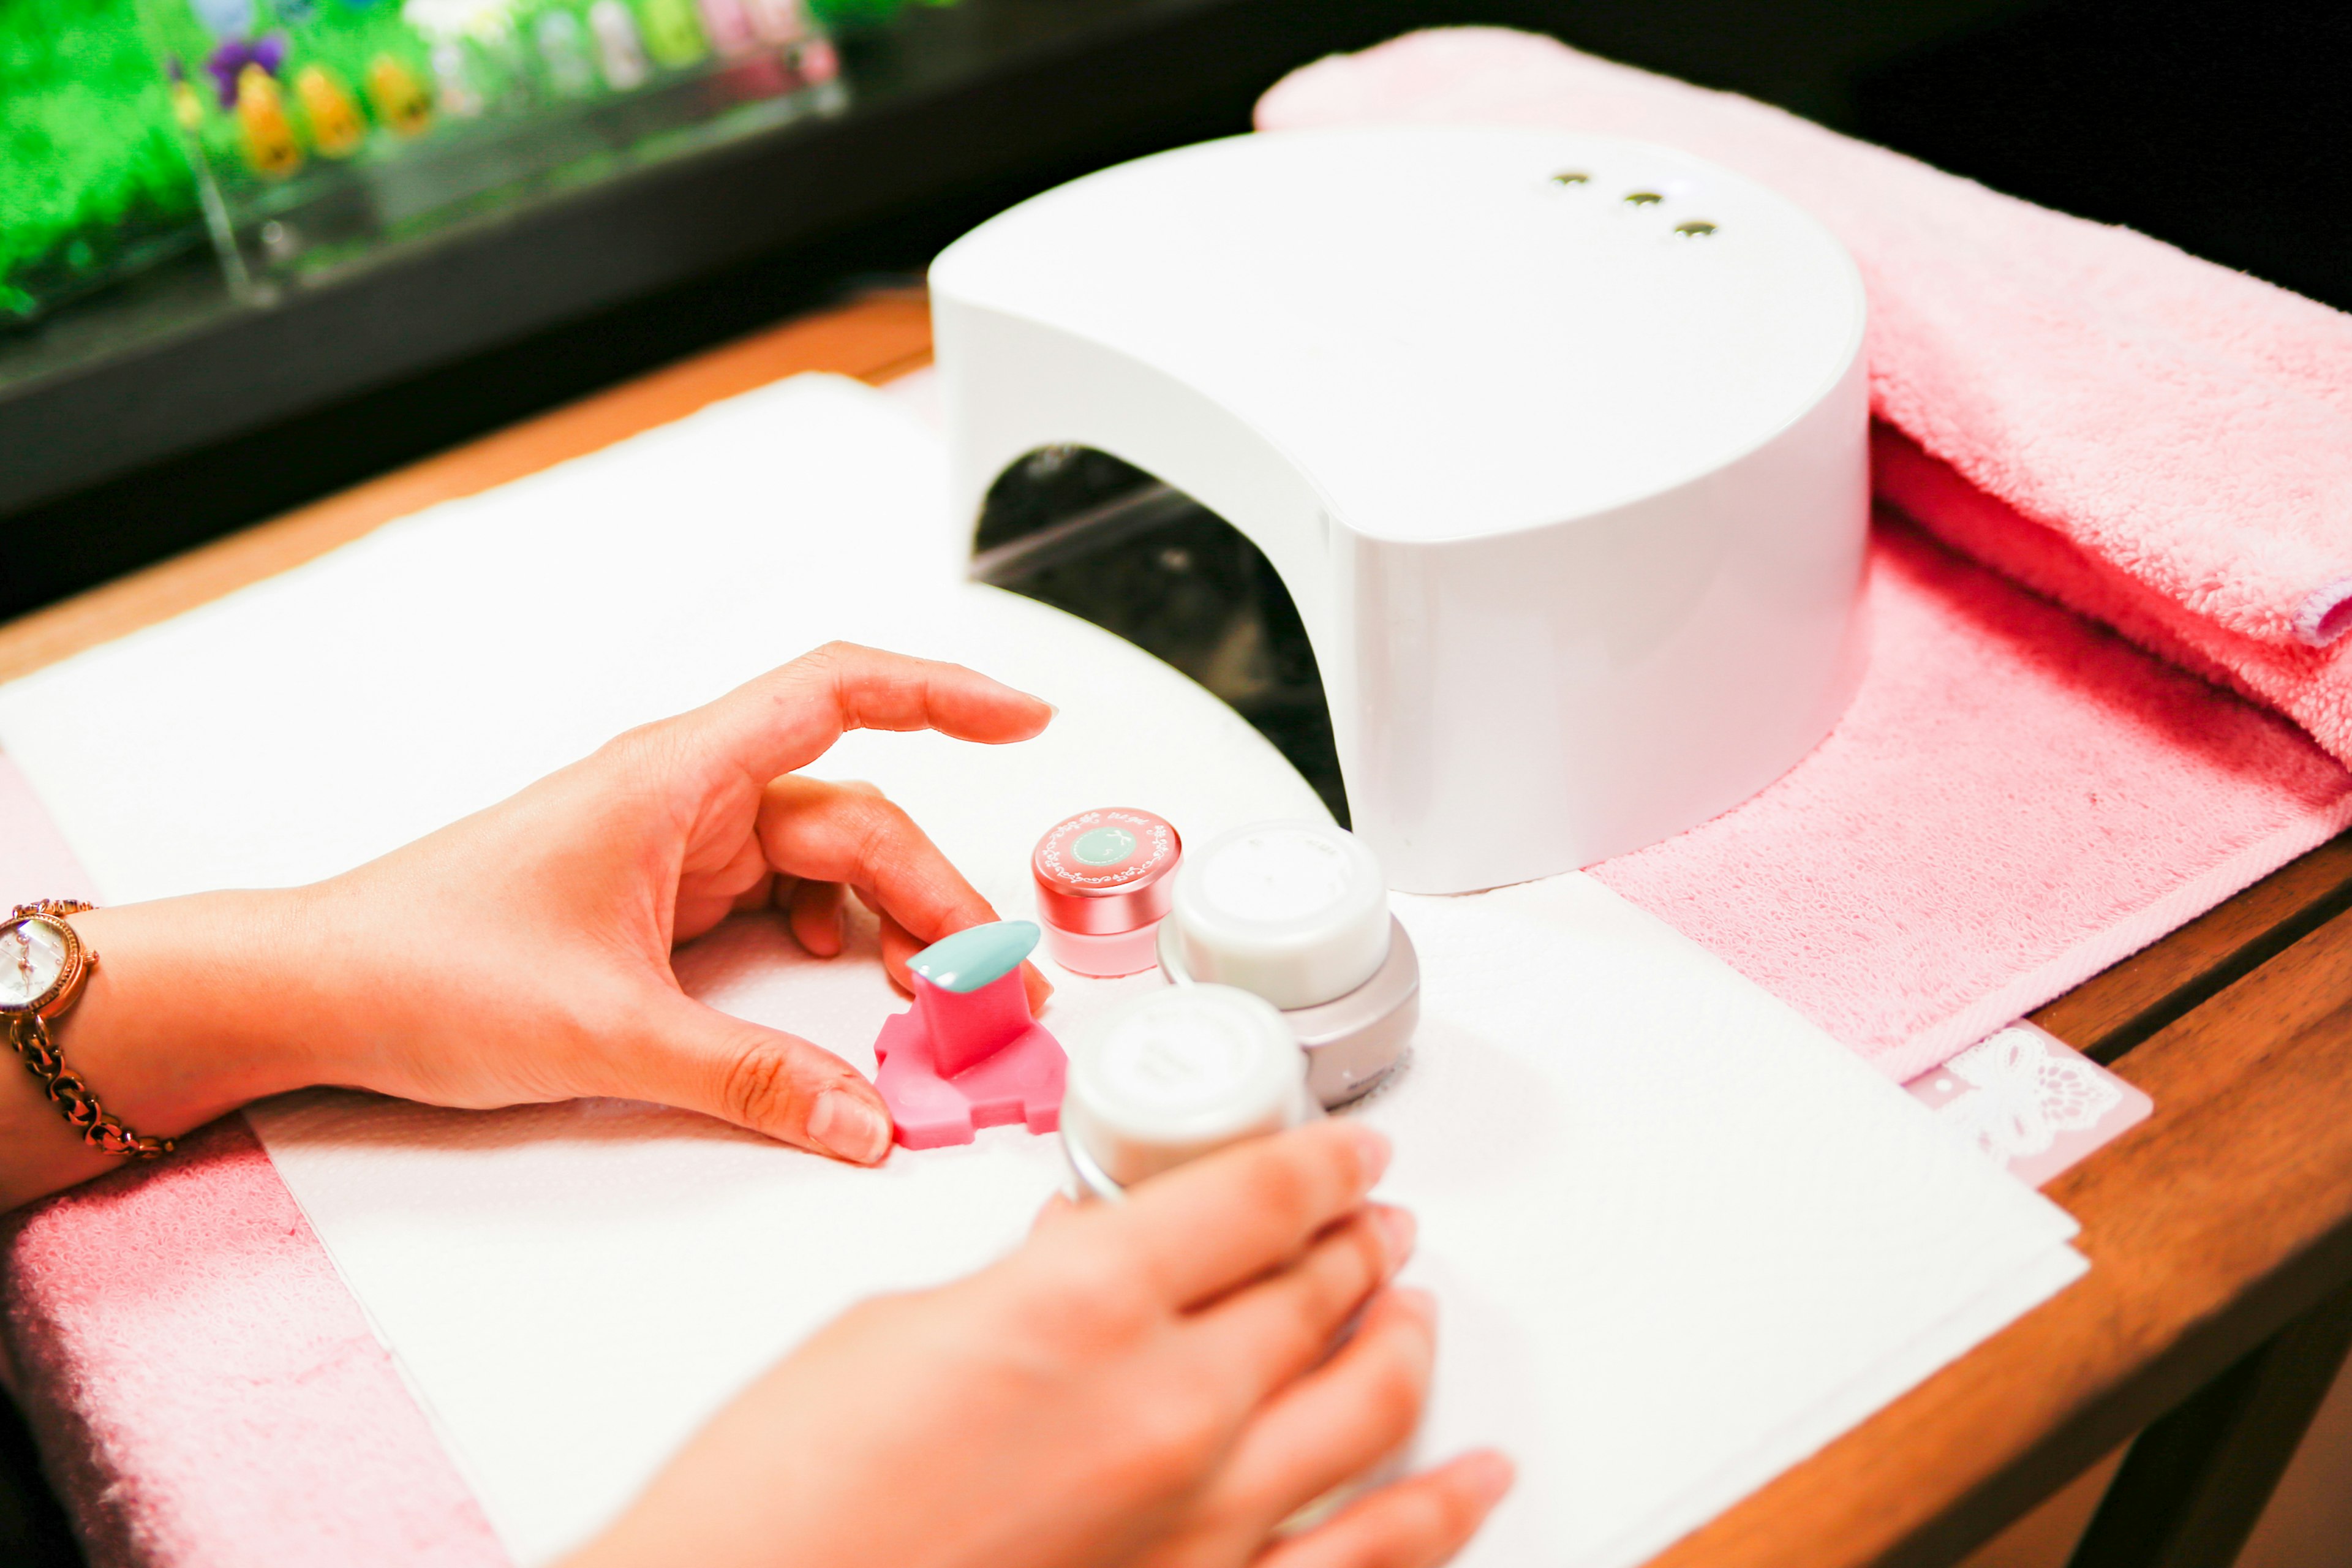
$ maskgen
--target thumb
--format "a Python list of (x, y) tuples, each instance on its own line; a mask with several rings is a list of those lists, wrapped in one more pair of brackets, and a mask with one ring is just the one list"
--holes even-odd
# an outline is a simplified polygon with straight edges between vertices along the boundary
[(804, 1038), (730, 1016), (681, 994), (672, 994), (649, 1019), (648, 1037), (632, 1067), (633, 1085), (622, 1092), (706, 1113), (805, 1149), (858, 1164), (877, 1164), (888, 1153), (892, 1136), (892, 1121), (876, 1088), (848, 1062)]

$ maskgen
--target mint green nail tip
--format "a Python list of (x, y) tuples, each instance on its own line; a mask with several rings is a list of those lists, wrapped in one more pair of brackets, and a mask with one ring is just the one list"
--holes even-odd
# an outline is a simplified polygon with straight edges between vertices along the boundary
[(910, 962), (909, 969), (940, 989), (960, 994), (973, 992), (1012, 972), (1034, 951), (1041, 937), (1040, 927), (1027, 921), (1004, 921), (968, 928), (926, 948)]

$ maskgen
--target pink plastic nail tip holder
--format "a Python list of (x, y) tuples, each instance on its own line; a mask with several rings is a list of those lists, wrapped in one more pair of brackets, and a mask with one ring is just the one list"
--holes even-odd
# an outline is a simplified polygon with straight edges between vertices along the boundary
[(921, 960), (936, 948), (918, 957), (913, 976), (914, 1005), (887, 1020), (877, 1041), (878, 1089), (894, 1119), (896, 1142), (913, 1150), (971, 1143), (979, 1128), (1022, 1123), (1039, 1135), (1057, 1130), (1066, 1063), (1060, 1044), (1031, 1015), (1019, 965), (975, 989), (961, 992), (936, 984), (920, 972)]

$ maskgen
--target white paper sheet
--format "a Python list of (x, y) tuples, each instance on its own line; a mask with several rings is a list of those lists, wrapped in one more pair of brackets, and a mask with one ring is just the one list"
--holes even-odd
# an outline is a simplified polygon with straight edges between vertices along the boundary
[[(326, 876), (510, 791), (627, 724), (690, 704), (833, 635), (963, 659), (1049, 697), (1064, 710), (1043, 741), (994, 750), (925, 737), (856, 736), (815, 772), (875, 778), (912, 810), (1005, 914), (1027, 913), (1026, 848), (1064, 812), (1116, 800), (1158, 808), (1195, 837), (1249, 817), (1317, 812), (1311, 793), (1256, 735), (1206, 694), (1123, 643), (1050, 610), (959, 581), (936, 442), (899, 408), (852, 384), (803, 377), (497, 492), (409, 519), (310, 567), (0, 690), (0, 734), (110, 897)], [(1715, 958), (1580, 875), (1467, 899), (1398, 899), (1425, 969), (1425, 1018), (1409, 1072), (1362, 1111), (1398, 1139), (1389, 1193), (1422, 1215), (1420, 1276), (1441, 1293), (1444, 1344), (1423, 1454), (1499, 1441), (1521, 1460), (1524, 1479), (1466, 1562), (1610, 1567), (1639, 1562), (2078, 1275), (2065, 1215), (1939, 1135), (1927, 1111)], [(1052, 1144), (1013, 1129), (856, 1173), (680, 1113), (605, 1101), (475, 1115), (319, 1092), (256, 1110), (262, 1139), (520, 1563), (536, 1568), (595, 1530), (716, 1405), (824, 1318), (862, 1295), (951, 1277), (1013, 1245), (1056, 1174)], [(799, 956), (768, 921), (735, 921), (680, 954), (681, 979), (717, 1005), (809, 1034), (864, 1067), (891, 997), (868, 953), (823, 964)], [(1106, 984), (1064, 977), (1047, 1022), (1063, 1030), (1150, 977)]]

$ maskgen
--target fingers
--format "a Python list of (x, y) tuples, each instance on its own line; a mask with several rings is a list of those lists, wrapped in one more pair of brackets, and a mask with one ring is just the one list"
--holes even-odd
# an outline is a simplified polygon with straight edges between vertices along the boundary
[(1357, 1479), (1402, 1447), (1416, 1426), (1425, 1399), (1434, 1356), (1434, 1303), (1423, 1291), (1399, 1289), (1383, 1292), (1373, 1303), (1359, 1331), (1329, 1362), (1281, 1391), (1253, 1419), (1217, 1483), (1222, 1509), (1268, 1530), (1341, 1485)]
[(755, 884), (735, 897), (730, 910), (730, 913), (749, 912), (768, 907), (776, 890), (777, 879), (772, 871), (766, 871)]
[(1055, 1229), (1079, 1215), (1081, 1211), (1079, 1204), (1065, 1193), (1058, 1191), (1051, 1194), (1033, 1217), (1030, 1233), (1033, 1237), (1047, 1233)]
[(1436, 1468), (1376, 1490), (1347, 1507), (1329, 1521), (1277, 1545), (1256, 1560), (1255, 1568), (1434, 1568), (1451, 1559), (1471, 1538), (1512, 1484), (1516, 1474), (1508, 1460), (1496, 1452), (1483, 1450), (1460, 1457)]
[(1352, 1121), (1338, 1118), (1234, 1145), (1139, 1184), (1118, 1212), (1122, 1245), (1131, 1249), (1139, 1268), (1166, 1302), (1179, 1308), (1198, 1305), (1299, 1256), (1318, 1233), (1360, 1205), (1386, 1167), (1390, 1144), (1380, 1132)]
[(898, 926), (897, 945), (911, 942), (914, 947), (897, 954), (899, 973), (912, 952), (958, 930), (997, 919), (995, 912), (901, 808), (872, 791), (789, 774), (768, 783), (759, 807), (756, 832), (768, 862), (779, 874), (856, 887), (885, 918), (885, 957), (893, 951), (892, 921)]
[[(927, 946), (970, 926), (994, 921), (998, 914), (902, 809), (868, 784), (830, 782), (788, 774), (770, 782), (762, 795), (756, 831), (768, 862), (781, 876), (847, 886), (880, 917), (880, 941), (887, 973), (902, 990), (908, 989), (908, 963)], [(837, 937), (825, 946), (820, 910), (809, 910), (810, 928), (803, 930), (800, 907), (790, 906), (794, 934), (811, 952), (829, 957), (842, 948)], [(1054, 990), (1033, 964), (1023, 964), (1024, 981), (1033, 1014), (1042, 1007)]]
[(605, 1091), (698, 1110), (793, 1144), (856, 1163), (876, 1164), (888, 1153), (891, 1121), (875, 1088), (846, 1062), (805, 1039), (729, 1016), (682, 995), (670, 995), (655, 1005), (625, 1060), (611, 1064)]
[(1037, 734), (1052, 718), (1051, 706), (961, 666), (898, 655), (846, 643), (833, 643), (761, 677), (686, 717), (688, 732), (704, 752), (761, 783), (813, 763), (849, 730), (936, 730), (959, 739), (987, 743), (1013, 742)]
[(828, 958), (838, 955), (845, 944), (845, 890), (840, 883), (803, 879), (797, 881), (782, 900), (789, 927), (800, 945), (814, 956)]
[(1371, 1293), (1391, 1277), (1411, 1255), (1414, 1223), (1405, 1210), (1374, 1205), (1358, 1211), (1321, 1236), (1295, 1264), (1204, 1309), (1194, 1317), (1192, 1333), (1217, 1375), (1235, 1377), (1253, 1403), (1297, 1378), (1330, 1351), (1335, 1337)]
[(673, 942), (688, 942), (708, 931), (732, 911), (759, 906), (774, 877), (756, 842), (747, 839), (723, 866), (690, 879), (682, 879), (672, 912), (671, 935)]
[[(910, 967), (912, 960), (931, 943), (915, 935), (886, 910), (878, 910), (878, 939), (887, 975), (903, 992), (911, 993)], [(993, 920), (994, 914), (992, 909), (984, 920)], [(950, 927), (947, 934), (961, 927)], [(967, 923), (984, 923), (981, 920)]]

